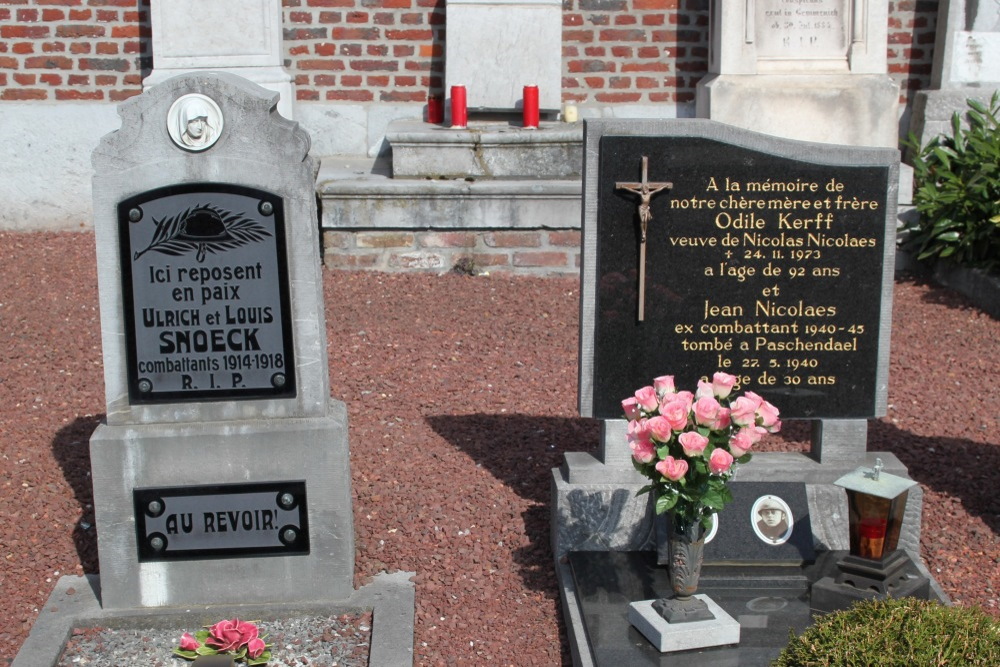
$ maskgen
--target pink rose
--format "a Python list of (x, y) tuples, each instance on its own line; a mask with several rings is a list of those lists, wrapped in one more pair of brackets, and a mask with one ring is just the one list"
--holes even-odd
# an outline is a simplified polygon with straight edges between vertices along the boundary
[(653, 384), (656, 395), (661, 401), (665, 395), (666, 395), (675, 393), (674, 378), (673, 376), (661, 376), (654, 379)]
[(724, 449), (716, 447), (710, 455), (708, 465), (710, 472), (718, 475), (727, 472), (733, 464), (734, 459), (732, 455)]
[(699, 399), (706, 396), (714, 396), (714, 390), (711, 383), (703, 380), (698, 380), (697, 389), (695, 393), (695, 398)]
[(694, 405), (694, 412), (696, 421), (699, 425), (708, 426), (712, 424), (715, 420), (721, 407), (718, 401), (713, 396), (703, 396), (696, 401)]
[(669, 442), (673, 434), (672, 423), (665, 417), (661, 415), (651, 418), (648, 423), (649, 425), (649, 430), (652, 438), (661, 443), (665, 443)]
[(256, 659), (260, 657), (266, 649), (265, 641), (257, 637), (247, 642), (247, 654), (249, 658)]
[(258, 630), (254, 624), (243, 622), (238, 619), (220, 621), (209, 628), (209, 636), (205, 643), (221, 652), (228, 651), (238, 651), (241, 646), (258, 636)]
[(622, 401), (622, 407), (625, 415), (628, 420), (632, 420), (636, 419), (640, 416), (640, 412), (637, 401), (633, 396)]
[(654, 388), (651, 386), (647, 386), (640, 389), (635, 392), (635, 398), (640, 407), (647, 412), (651, 412), (657, 409), (659, 403)]
[(667, 404), (660, 407), (660, 416), (666, 420), (672, 430), (680, 431), (686, 427), (689, 415), (689, 406), (684, 400), (674, 400)]
[(756, 423), (756, 412), (760, 403), (747, 396), (740, 396), (732, 405), (730, 414), (732, 422), (741, 427), (752, 426)]
[(757, 416), (760, 420), (760, 424), (771, 433), (777, 432), (780, 428), (779, 413), (778, 409), (767, 401), (762, 401), (757, 410)]
[(649, 420), (645, 418), (642, 418), (628, 423), (627, 428), (627, 435), (629, 439), (634, 439), (650, 440), (651, 432), (649, 426)]
[(640, 463), (648, 463), (656, 458), (656, 452), (653, 443), (649, 440), (632, 439), (629, 443), (633, 458)]
[(186, 651), (194, 651), (201, 647), (201, 644), (189, 633), (184, 633), (180, 639), (179, 648)]
[(739, 431), (730, 438), (729, 445), (731, 451), (734, 457), (739, 458), (752, 448), (754, 440), (751, 434), (752, 429), (744, 428)]
[(672, 456), (668, 456), (663, 460), (656, 464), (655, 468), (663, 476), (673, 481), (677, 481), (685, 476), (688, 470), (688, 463), (681, 459), (676, 459)]
[(707, 426), (714, 430), (721, 430), (728, 429), (731, 423), (730, 408), (720, 407), (719, 411), (714, 421)]
[(690, 411), (694, 402), (695, 398), (693, 394), (689, 391), (676, 392), (674, 399), (682, 402), (686, 407), (687, 411), (691, 412)]
[(681, 434), (678, 438), (678, 441), (681, 445), (685, 454), (690, 457), (701, 455), (709, 442), (708, 438), (694, 431), (689, 431)]
[(720, 399), (724, 399), (728, 397), (737, 380), (735, 376), (722, 372), (717, 372), (713, 375), (712, 384), (715, 396)]

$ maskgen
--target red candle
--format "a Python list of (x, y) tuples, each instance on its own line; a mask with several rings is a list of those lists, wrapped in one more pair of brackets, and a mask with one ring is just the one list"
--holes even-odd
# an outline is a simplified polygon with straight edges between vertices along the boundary
[(865, 518), (860, 521), (859, 529), (860, 537), (859, 547), (860, 556), (871, 559), (880, 559), (883, 557), (884, 545), (887, 528), (887, 521), (883, 519), (871, 518)]
[(464, 85), (455, 85), (451, 87), (451, 128), (462, 129), (467, 126), (467, 110), (466, 89)]
[(533, 129), (539, 127), (539, 93), (538, 86), (534, 85), (527, 85), (523, 87), (523, 126), (529, 129)]
[(444, 114), (443, 99), (439, 96), (428, 96), (427, 105), (427, 123), (440, 124), (444, 121)]

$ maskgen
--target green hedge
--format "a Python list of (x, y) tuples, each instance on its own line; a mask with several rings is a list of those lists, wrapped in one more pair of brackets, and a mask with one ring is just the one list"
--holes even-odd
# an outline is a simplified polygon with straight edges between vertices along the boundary
[(790, 635), (790, 641), (772, 667), (809, 667), (828, 666), (887, 667), (979, 665), (993, 667), (1000, 665), (1000, 622), (977, 608), (952, 607), (913, 598), (861, 601), (849, 609), (821, 617), (799, 636)]

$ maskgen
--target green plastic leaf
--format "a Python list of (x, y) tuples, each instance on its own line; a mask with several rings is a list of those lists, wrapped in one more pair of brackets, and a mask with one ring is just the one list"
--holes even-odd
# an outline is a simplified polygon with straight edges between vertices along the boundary
[(195, 660), (199, 655), (194, 651), (187, 650), (183, 650), (179, 648), (174, 648), (172, 651), (173, 654), (188, 660)]
[(655, 512), (659, 515), (668, 511), (674, 507), (677, 503), (678, 499), (677, 495), (662, 495), (656, 499)]

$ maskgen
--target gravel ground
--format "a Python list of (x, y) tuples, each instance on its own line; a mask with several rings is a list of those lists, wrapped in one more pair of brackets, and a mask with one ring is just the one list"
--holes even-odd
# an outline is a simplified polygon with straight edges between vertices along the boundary
[[(357, 585), (381, 571), (416, 571), (416, 663), (421, 665), (556, 664), (569, 661), (549, 543), (549, 474), (567, 451), (593, 451), (598, 437), (598, 423), (576, 417), (576, 364), (579, 290), (577, 280), (326, 272), (325, 279), (332, 393), (349, 406), (357, 559)], [(60, 575), (98, 572), (86, 443), (105, 410), (92, 233), (0, 233), (0, 345), (0, 473), (2, 556), (0, 572), (0, 664), (14, 656)], [(1000, 616), (1000, 445), (998, 416), (1000, 364), (1000, 324), (946, 290), (909, 279), (896, 283), (888, 416), (870, 424), (870, 449), (896, 452), (926, 492), (922, 554), (947, 593), (959, 604), (976, 604)], [(805, 448), (808, 424), (792, 422), (769, 448), (790, 450)]]
[[(368, 663), (372, 617), (369, 613), (322, 617), (308, 617), (257, 623), (267, 644), (272, 644), (272, 659), (267, 663), (274, 667), (366, 667)], [(182, 667), (191, 665), (190, 661), (171, 654), (184, 631), (194, 633), (198, 628), (129, 630), (98, 628), (75, 628), (56, 667), (121, 667), (125, 665), (141, 665), (145, 667)]]

